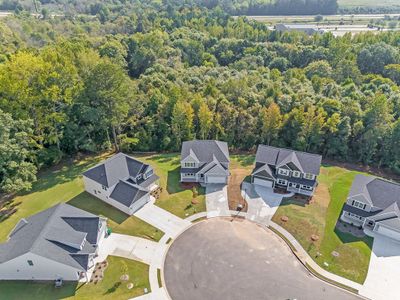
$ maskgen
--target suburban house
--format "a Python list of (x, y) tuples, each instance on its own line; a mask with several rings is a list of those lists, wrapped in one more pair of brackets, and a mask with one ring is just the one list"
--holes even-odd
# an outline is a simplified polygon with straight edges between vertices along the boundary
[(94, 266), (93, 260), (106, 233), (106, 219), (92, 214), (67, 204), (61, 203), (25, 219), (21, 219), (10, 233), (8, 241), (0, 245), (0, 280), (51, 280), (62, 279), (68, 281), (76, 281), (86, 276), (86, 272)]
[(255, 167), (251, 175), (251, 181), (253, 184), (275, 188), (282, 188), (288, 191), (307, 196), (312, 196), (317, 185), (317, 177), (320, 172), (320, 168), (322, 157), (319, 155), (269, 146), (259, 145), (257, 150)]
[(159, 177), (154, 172), (153, 168), (149, 165), (141, 162), (123, 153), (119, 153), (97, 165), (83, 173), (84, 185), (87, 192), (122, 211), (130, 216), (148, 202), (150, 201), (150, 193), (158, 188), (158, 183)]
[(396, 240), (400, 241), (400, 184), (374, 177), (358, 174), (355, 178), (342, 211), (341, 220), (343, 221), (363, 228), (365, 233), (370, 235), (376, 233), (389, 237)]
[(227, 142), (223, 142), (214, 140), (194, 140), (192, 141), (187, 141), (183, 142), (181, 152), (181, 168), (180, 172), (181, 176), (181, 182), (215, 183), (227, 183), (229, 175), (229, 154)]

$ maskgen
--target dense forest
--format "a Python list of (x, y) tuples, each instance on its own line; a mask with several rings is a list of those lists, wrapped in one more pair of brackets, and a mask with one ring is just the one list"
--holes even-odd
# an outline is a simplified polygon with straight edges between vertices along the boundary
[(0, 20), (0, 190), (8, 193), (30, 188), (39, 169), (56, 163), (64, 156), (84, 152), (98, 152), (114, 148), (125, 151), (178, 151), (182, 141), (192, 139), (219, 139), (227, 141), (232, 149), (251, 150), (262, 143), (318, 153), (336, 160), (355, 161), (387, 168), (400, 172), (400, 59), (399, 54), (400, 32), (370, 33), (336, 38), (329, 34), (309, 36), (294, 32), (284, 34), (268, 30), (264, 24), (229, 16), (219, 8), (209, 9), (194, 6), (182, 8), (171, 2), (142, 4), (131, 3), (123, 9), (98, 3), (92, 8), (95, 16), (35, 18), (23, 13)]

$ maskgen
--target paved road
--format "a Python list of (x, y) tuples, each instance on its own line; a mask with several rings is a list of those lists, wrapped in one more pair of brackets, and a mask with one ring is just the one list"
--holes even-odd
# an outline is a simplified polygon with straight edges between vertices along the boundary
[(346, 292), (329, 285), (311, 276), (297, 260), (290, 251), (286, 244), (272, 233), (246, 220), (238, 220), (231, 223), (231, 218), (219, 218), (200, 222), (181, 235), (172, 244), (167, 254), (164, 269), (166, 286), (173, 300), (218, 300), (222, 299), (239, 300), (247, 299), (256, 300), (278, 300), (283, 299), (314, 300), (318, 299), (333, 300), (354, 300), (359, 298)]

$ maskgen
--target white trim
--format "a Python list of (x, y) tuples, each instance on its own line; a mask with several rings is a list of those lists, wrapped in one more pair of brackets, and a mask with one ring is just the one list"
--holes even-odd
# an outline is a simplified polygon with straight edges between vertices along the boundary
[(290, 176), (290, 170), (279, 168), (278, 169), (278, 174), (281, 175), (286, 176)]
[(299, 171), (292, 171), (292, 177), (301, 178), (301, 172)]

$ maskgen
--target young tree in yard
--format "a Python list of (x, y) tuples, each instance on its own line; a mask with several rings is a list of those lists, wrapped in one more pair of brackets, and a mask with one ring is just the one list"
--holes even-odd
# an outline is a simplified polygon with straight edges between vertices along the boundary
[(179, 149), (181, 145), (182, 141), (191, 140), (193, 137), (192, 129), (193, 125), (193, 115), (194, 115), (192, 106), (188, 103), (181, 101), (175, 103), (172, 113), (172, 118), (171, 122), (172, 132), (174, 136), (175, 142), (175, 150)]
[(203, 101), (200, 105), (198, 113), (199, 126), (199, 130), (200, 136), (202, 139), (206, 139), (211, 129), (212, 124), (213, 114), (208, 107), (208, 105)]
[(23, 190), (29, 190), (32, 184), (36, 179), (36, 174), (37, 170), (35, 166), (32, 162), (33, 154), (33, 149), (36, 145), (32, 138), (33, 134), (32, 123), (30, 120), (19, 121), (13, 120), (10, 114), (5, 113), (0, 109), (0, 195), (2, 192), (11, 193)]
[(262, 113), (262, 135), (263, 139), (267, 145), (269, 145), (278, 137), (280, 129), (281, 129), (282, 125), (282, 117), (279, 106), (276, 103), (272, 102), (269, 107), (264, 109)]

